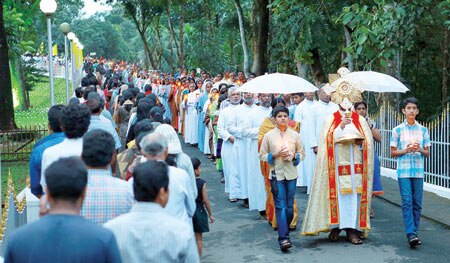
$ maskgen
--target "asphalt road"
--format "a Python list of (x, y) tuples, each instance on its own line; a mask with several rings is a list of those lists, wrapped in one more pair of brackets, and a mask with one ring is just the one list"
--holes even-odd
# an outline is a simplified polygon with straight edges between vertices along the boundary
[(450, 231), (443, 226), (426, 219), (422, 218), (419, 233), (423, 244), (415, 249), (410, 249), (406, 241), (400, 208), (381, 199), (375, 198), (373, 205), (376, 217), (371, 220), (373, 229), (368, 238), (363, 245), (356, 246), (346, 242), (344, 233), (342, 231), (340, 242), (330, 244), (325, 233), (315, 237), (302, 237), (299, 230), (307, 202), (307, 195), (297, 191), (297, 199), (299, 207), (299, 213), (298, 230), (290, 234), (293, 246), (288, 253), (284, 253), (279, 250), (277, 242), (277, 233), (259, 215), (256, 211), (249, 211), (241, 206), (241, 203), (230, 203), (224, 192), (224, 186), (219, 182), (220, 176), (211, 162), (195, 148), (184, 147), (185, 152), (191, 156), (195, 156), (202, 161), (202, 178), (206, 180), (208, 193), (216, 220), (215, 224), (210, 224), (210, 232), (204, 234), (202, 262), (331, 262), (335, 263), (344, 262), (450, 262)]

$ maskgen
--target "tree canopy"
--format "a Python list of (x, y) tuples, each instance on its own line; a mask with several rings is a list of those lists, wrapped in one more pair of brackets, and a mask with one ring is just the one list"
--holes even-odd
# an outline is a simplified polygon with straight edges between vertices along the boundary
[[(297, 74), (317, 84), (328, 81), (328, 73), (335, 73), (340, 66), (346, 66), (353, 70), (373, 70), (389, 74), (399, 79), (411, 89), (410, 93), (399, 96), (384, 96), (396, 102), (404, 96), (415, 96), (425, 103), (420, 107), (428, 119), (449, 101), (449, 60), (450, 0), (389, 0), (335, 1), (291, 0), (229, 0), (225, 1), (205, 0), (97, 0), (113, 7), (111, 11), (88, 17), (82, 16), (80, 11), (84, 3), (80, 0), (58, 1), (58, 9), (53, 18), (54, 43), (58, 44), (59, 52), (63, 51), (63, 34), (58, 30), (61, 22), (69, 22), (84, 46), (84, 54), (94, 52), (99, 56), (136, 63), (149, 68), (173, 72), (177, 66), (193, 68), (200, 67), (212, 72), (246, 70), (262, 74), (276, 71)], [(5, 32), (8, 40), (9, 61), (14, 61), (22, 52), (38, 50), (40, 43), (46, 43), (45, 18), (38, 8), (38, 1), (26, 0), (1, 0)]]

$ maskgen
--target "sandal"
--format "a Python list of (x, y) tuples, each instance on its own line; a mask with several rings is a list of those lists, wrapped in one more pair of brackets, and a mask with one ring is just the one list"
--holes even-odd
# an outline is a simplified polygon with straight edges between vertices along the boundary
[(356, 231), (356, 234), (358, 238), (362, 240), (366, 239), (365, 235), (364, 237), (364, 232), (358, 231)]
[(359, 238), (357, 234), (355, 234), (355, 230), (348, 230), (347, 233), (347, 241), (351, 243), (352, 244), (357, 245), (361, 245), (363, 243), (362, 239)]
[(339, 239), (339, 235), (341, 231), (339, 228), (336, 228), (332, 229), (328, 237), (328, 239), (332, 242), (337, 242)]
[(373, 218), (375, 214), (374, 215), (374, 210), (375, 209), (371, 208), (370, 213), (370, 218)]
[(285, 240), (284, 240), (280, 243), (280, 247), (281, 251), (285, 252), (286, 251), (290, 248), (292, 247), (291, 242), (287, 239)]

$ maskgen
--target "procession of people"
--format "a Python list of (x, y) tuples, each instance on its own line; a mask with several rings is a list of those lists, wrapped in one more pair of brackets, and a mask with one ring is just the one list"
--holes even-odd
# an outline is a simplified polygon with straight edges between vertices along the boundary
[[(196, 148), (215, 165), (221, 176), (215, 179), (221, 182), (229, 201), (256, 213), (278, 232), (278, 247), (284, 252), (290, 250), (293, 233), (300, 235), (317, 235), (324, 231), (332, 243), (338, 241), (341, 232), (345, 230), (347, 241), (355, 245), (362, 244), (372, 228), (371, 219), (376, 214), (371, 207), (372, 196), (383, 193), (380, 178), (380, 164), (373, 145), (382, 139), (375, 123), (369, 119), (367, 103), (363, 101), (362, 88), (345, 78), (349, 72), (346, 68), (339, 69), (337, 81), (322, 84), (312, 90), (299, 88), (296, 92), (285, 92), (283, 86), (273, 87), (273, 92), (260, 92), (257, 87), (251, 92), (240, 90), (258, 78), (253, 74), (245, 75), (243, 71), (212, 74), (206, 70), (178, 68), (176, 74), (144, 70), (133, 64), (116, 63), (102, 59), (84, 62), (85, 75), (69, 104), (50, 107), (48, 119), (52, 134), (36, 143), (30, 161), (31, 192), (41, 199), (41, 219), (20, 229), (8, 242), (6, 257), (7, 262), (22, 262), (34, 257), (50, 262), (58, 261), (65, 255), (49, 253), (57, 241), (71, 245), (79, 241), (63, 239), (66, 233), (77, 230), (89, 221), (90, 233), (82, 232), (88, 242), (75, 252), (87, 255), (84, 259), (101, 258), (98, 252), (108, 246), (106, 261), (143, 262), (159, 260), (166, 262), (199, 262), (203, 251), (202, 234), (210, 230), (209, 224), (221, 219), (214, 216), (214, 208), (209, 201), (206, 181), (201, 178), (201, 161), (183, 153), (181, 142)], [(418, 234), (423, 184), (424, 158), (429, 156), (430, 141), (428, 131), (415, 120), (419, 110), (417, 100), (411, 98), (404, 101), (401, 108), (406, 120), (394, 129), (390, 144), (392, 156), (398, 159), (398, 172), (403, 214), (408, 244), (412, 247), (422, 244)], [(305, 214), (300, 214), (295, 196), (298, 190), (309, 195)], [(14, 246), (23, 241), (29, 249), (25, 254), (19, 254)], [(91, 247), (95, 240), (94, 232), (102, 233), (101, 242)], [(70, 220), (60, 225), (70, 215), (80, 215), (83, 220)], [(61, 235), (50, 242), (39, 241), (49, 235)], [(39, 239), (28, 238), (39, 234)]]

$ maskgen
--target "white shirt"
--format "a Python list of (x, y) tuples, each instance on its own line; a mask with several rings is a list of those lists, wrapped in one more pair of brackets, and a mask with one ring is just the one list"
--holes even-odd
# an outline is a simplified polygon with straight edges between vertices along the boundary
[(228, 107), (220, 111), (219, 117), (217, 125), (217, 129), (219, 137), (220, 138), (225, 142), (232, 136), (229, 132), (228, 129), (229, 123), (231, 122), (234, 115), (236, 109), (239, 104), (235, 105), (231, 104)]
[(170, 166), (169, 167), (169, 199), (167, 205), (165, 206), (165, 210), (168, 214), (180, 219), (190, 225), (192, 225), (192, 218), (195, 212), (196, 208), (195, 200), (195, 196), (191, 189), (191, 180), (187, 172), (182, 169)]
[(339, 110), (339, 106), (336, 104), (332, 102), (326, 103), (322, 101), (319, 100), (318, 102), (314, 104), (311, 108), (311, 117), (312, 117), (315, 124), (314, 127), (314, 143), (311, 147), (317, 147), (320, 139), (320, 135), (322, 131), (322, 129), (326, 119), (335, 112)]
[(230, 122), (228, 122), (227, 130), (237, 139), (242, 139), (242, 130), (248, 126), (250, 125), (246, 121), (256, 116), (253, 116), (253, 110), (254, 110), (259, 107), (253, 104), (249, 106), (244, 103), (238, 106), (237, 106), (232, 117)]
[(256, 106), (252, 111), (249, 116), (250, 118), (245, 121), (245, 127), (242, 132), (242, 136), (245, 137), (250, 138), (253, 140), (257, 140), (258, 138), (259, 131), (260, 127), (266, 118), (270, 117), (271, 116), (272, 108), (270, 107)]
[(302, 140), (302, 144), (305, 146), (305, 150), (312, 148), (313, 140), (307, 138), (314, 138), (314, 121), (311, 117), (311, 107), (318, 102), (314, 100), (310, 101), (306, 99), (300, 103), (297, 107), (294, 114), (294, 120), (300, 123), (300, 135)]
[(130, 212), (122, 215), (105, 223), (104, 226), (113, 232), (117, 241), (122, 260), (124, 262), (200, 262), (192, 226), (179, 219), (169, 214), (158, 204), (150, 202), (139, 202), (134, 204)]
[(83, 137), (75, 139), (70, 139), (66, 138), (60, 143), (46, 149), (43, 153), (42, 161), (41, 180), (41, 184), (44, 190), (46, 185), (45, 176), (45, 170), (54, 162), (61, 158), (70, 157), (74, 156), (81, 157), (83, 142)]
[[(192, 192), (191, 180), (187, 172), (180, 168), (169, 166), (169, 174), (168, 172), (169, 180), (169, 199), (164, 209), (166, 212), (168, 214), (183, 221), (192, 226), (192, 218), (195, 212), (196, 208), (195, 200), (197, 195), (197, 189), (195, 184), (195, 190), (196, 191)], [(128, 180), (128, 182), (130, 189), (133, 189), (134, 178), (133, 177)], [(145, 158), (140, 163), (147, 161)]]

